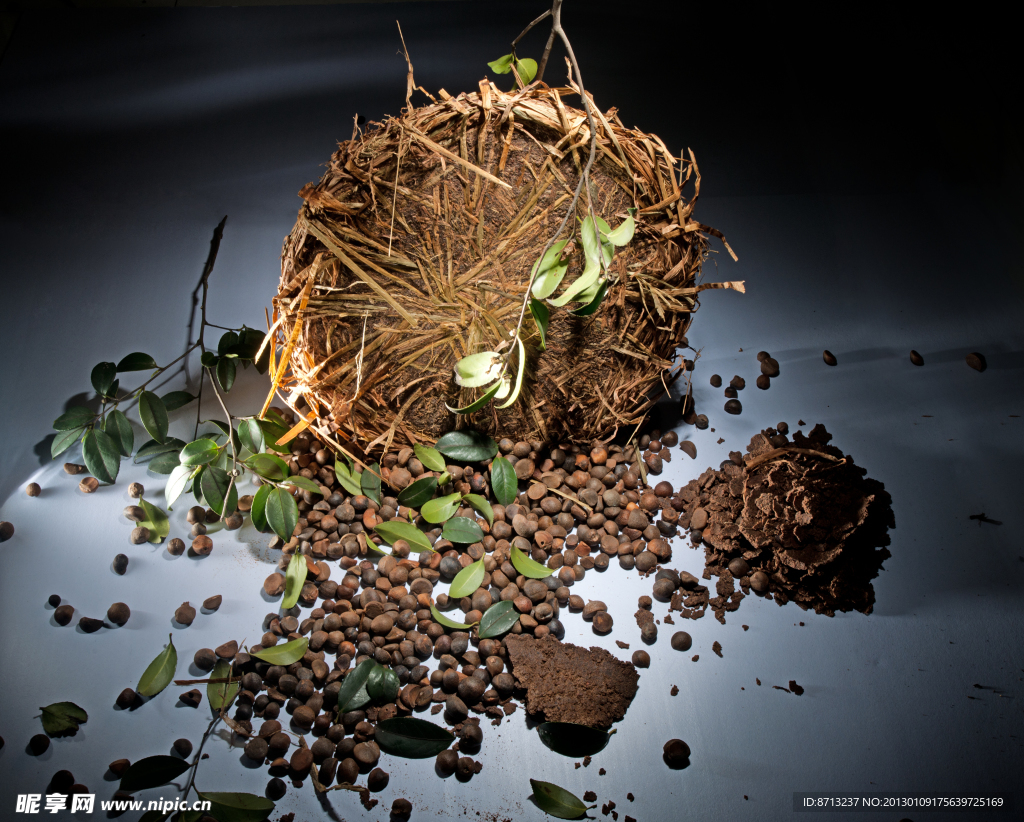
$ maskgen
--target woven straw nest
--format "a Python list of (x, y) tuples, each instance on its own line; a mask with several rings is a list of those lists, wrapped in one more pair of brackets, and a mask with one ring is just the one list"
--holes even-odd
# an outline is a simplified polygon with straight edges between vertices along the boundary
[[(483, 80), (478, 91), (414, 107), (341, 143), (320, 183), (302, 188), (304, 203), (283, 249), (281, 282), (274, 304), (274, 331), (286, 346), (277, 369), (289, 405), (305, 400), (318, 424), (367, 453), (393, 445), (431, 441), (453, 428), (467, 426), (519, 440), (590, 442), (637, 424), (679, 375), (673, 362), (704, 288), (743, 288), (741, 283), (697, 284), (711, 235), (723, 236), (691, 217), (701, 184), (695, 158), (674, 158), (658, 137), (624, 127), (613, 109), (603, 114), (591, 103), (598, 129), (598, 155), (591, 171), (590, 202), (596, 214), (616, 226), (633, 206), (637, 208), (635, 238), (617, 253), (610, 268), (613, 283), (598, 313), (582, 319), (552, 308), (546, 351), (540, 349), (538, 332), (528, 312), (521, 332), (528, 354), (523, 394), (510, 408), (499, 411), (491, 405), (465, 418), (445, 409), (468, 404), (480, 391), (458, 388), (453, 377), (454, 362), (470, 353), (505, 348), (519, 318), (532, 267), (564, 217), (588, 155), (590, 134), (585, 113), (565, 105), (561, 98), (579, 93), (577, 87), (553, 88), (540, 84), (509, 94)], [(581, 270), (582, 253), (575, 253), (563, 283), (571, 283)], [(562, 239), (578, 235), (578, 222), (572, 219)], [(581, 220), (588, 206), (585, 193), (575, 208)]]

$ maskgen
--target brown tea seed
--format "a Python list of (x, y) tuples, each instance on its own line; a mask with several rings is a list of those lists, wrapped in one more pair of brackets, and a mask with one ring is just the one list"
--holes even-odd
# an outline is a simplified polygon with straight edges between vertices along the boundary
[(267, 798), (276, 801), (284, 797), (287, 790), (287, 785), (282, 779), (275, 777), (269, 781), (265, 790), (265, 794)]
[(192, 550), (198, 555), (203, 556), (207, 555), (212, 551), (213, 543), (209, 536), (201, 535), (194, 538), (192, 545)]
[(93, 493), (99, 486), (99, 481), (94, 477), (87, 477), (79, 482), (79, 489), (84, 493)]
[(250, 759), (261, 763), (267, 756), (269, 749), (269, 744), (265, 738), (257, 736), (249, 740), (244, 747), (244, 753)]
[(61, 603), (61, 599), (59, 595), (54, 594), (49, 596), (48, 600), (48, 604), (52, 607), (57, 608)]
[(435, 766), (437, 771), (446, 776), (451, 775), (455, 771), (458, 761), (458, 756), (455, 751), (448, 749), (438, 754), (435, 761)]
[(203, 608), (213, 611), (218, 610), (222, 603), (222, 595), (216, 595), (206, 599), (203, 603)]
[(235, 657), (238, 652), (238, 643), (234, 639), (217, 647), (215, 650), (216, 655), (220, 658), (225, 659), (231, 659)]
[(122, 709), (127, 709), (135, 705), (138, 699), (136, 692), (131, 688), (125, 688), (118, 696), (115, 701), (115, 704)]
[(972, 352), (966, 356), (966, 363), (973, 369), (979, 372), (985, 371), (987, 367), (987, 363), (984, 355), (978, 352)]
[(766, 375), (762, 374), (757, 377), (755, 383), (758, 389), (765, 390), (769, 390), (771, 383), (771, 379)]
[(202, 700), (202, 693), (197, 689), (192, 689), (179, 695), (179, 700), (185, 705), (194, 708), (198, 708)]
[(185, 542), (179, 538), (172, 538), (167, 545), (167, 552), (173, 556), (180, 556), (185, 550)]
[(182, 625), (189, 626), (193, 623), (196, 615), (196, 610), (187, 602), (183, 602), (175, 612), (174, 618), (176, 622)]
[(695, 419), (694, 426), (700, 430), (704, 430), (708, 428), (709, 424), (709, 421), (707, 416), (703, 414), (698, 414)]
[(407, 817), (411, 814), (413, 807), (410, 801), (403, 797), (395, 799), (392, 805), (391, 812), (392, 817), (396, 819), (402, 819)]
[(671, 645), (674, 650), (685, 652), (692, 647), (692, 638), (686, 631), (680, 631), (675, 633), (674, 633), (671, 639)]
[(119, 575), (125, 574), (127, 570), (129, 562), (129, 558), (124, 554), (117, 554), (114, 559), (112, 566), (115, 573)]
[(193, 744), (188, 739), (182, 738), (178, 738), (173, 744), (174, 751), (184, 758), (187, 758), (191, 753), (193, 749)]
[(722, 383), (722, 377), (717, 374), (713, 374), (710, 379), (710, 385), (715, 388), (721, 387)]
[(186, 515), (186, 519), (188, 523), (192, 524), (205, 522), (206, 510), (200, 506), (193, 506), (188, 511)]
[(745, 576), (749, 573), (750, 567), (747, 561), (742, 558), (734, 558), (728, 565), (729, 571), (737, 578)]
[(10, 539), (13, 535), (15, 531), (13, 524), (7, 521), (0, 521), (0, 542), (4, 542)]
[(830, 366), (837, 366), (837, 360), (834, 354), (827, 349), (823, 351), (823, 359), (826, 364)]
[(33, 482), (26, 485), (26, 492), (28, 496), (33, 497), (37, 497), (41, 494), (41, 489), (38, 483)]
[(680, 449), (692, 459), (696, 459), (697, 451), (695, 444), (691, 441), (687, 440), (680, 443)]
[(750, 586), (755, 592), (762, 593), (768, 590), (769, 584), (769, 577), (762, 571), (759, 570), (750, 575)]
[(141, 506), (133, 505), (129, 505), (124, 508), (123, 513), (124, 517), (130, 521), (135, 522), (143, 522), (146, 518), (145, 510)]
[(115, 776), (120, 777), (127, 771), (131, 764), (130, 760), (126, 759), (119, 759), (112, 762), (108, 765), (108, 768)]
[(134, 482), (129, 485), (128, 493), (130, 497), (138, 499), (142, 498), (145, 490), (143, 484), (136, 482)]
[(672, 739), (665, 743), (663, 750), (663, 758), (667, 765), (672, 768), (680, 768), (685, 766), (689, 762), (690, 750), (687, 744), (682, 739)]
[(85, 633), (93, 633), (104, 627), (104, 622), (98, 619), (86, 617), (82, 617), (79, 621), (79, 626)]
[(208, 648), (202, 648), (195, 653), (193, 661), (197, 668), (206, 671), (212, 670), (216, 663), (217, 657), (214, 651)]
[[(276, 596), (282, 594), (284, 590), (285, 580), (284, 574), (274, 573), (266, 578), (263, 585), (264, 591), (270, 596)], [(346, 589), (351, 591), (353, 589)]]
[(374, 768), (369, 774), (367, 780), (367, 787), (372, 792), (378, 792), (384, 790), (387, 786), (389, 782), (389, 774), (380, 768)]
[(915, 350), (910, 350), (910, 360), (913, 365), (918, 366), (924, 366), (924, 361), (922, 355)]
[(123, 626), (130, 619), (130, 611), (129, 606), (122, 602), (118, 602), (111, 605), (107, 612), (107, 619), (111, 622), (119, 626)]
[(768, 357), (761, 362), (761, 373), (767, 377), (774, 378), (778, 376), (780, 372), (779, 363), (774, 358)]
[(738, 375), (735, 375), (730, 382), (730, 387), (739, 390), (743, 390), (745, 387), (745, 379)]
[(635, 667), (642, 668), (648, 668), (650, 665), (650, 656), (647, 651), (637, 650), (632, 655), (632, 663)]
[(756, 357), (759, 362), (763, 362), (764, 360), (769, 358), (770, 356), (769, 352), (761, 350), (763, 351), (759, 351)]
[(130, 537), (130, 541), (132, 544), (139, 545), (148, 541), (150, 537), (150, 533), (149, 529), (143, 526), (138, 526), (132, 530)]
[(70, 475), (75, 475), (83, 473), (87, 470), (85, 465), (70, 463), (65, 463), (63, 467), (65, 472)]
[(59, 625), (64, 626), (68, 625), (72, 618), (74, 611), (73, 607), (67, 604), (62, 604), (55, 609), (54, 614), (54, 619)]
[(225, 529), (230, 531), (237, 530), (243, 526), (243, 518), (241, 514), (236, 512), (224, 519), (224, 525)]
[(728, 413), (734, 415), (739, 415), (742, 411), (742, 403), (737, 399), (728, 399), (724, 406), (724, 410)]
[(29, 742), (29, 749), (32, 755), (38, 756), (44, 753), (50, 746), (50, 739), (44, 734), (37, 734), (32, 737)]
[(593, 618), (593, 629), (596, 633), (605, 634), (611, 631), (613, 626), (613, 618), (605, 611), (598, 611)]

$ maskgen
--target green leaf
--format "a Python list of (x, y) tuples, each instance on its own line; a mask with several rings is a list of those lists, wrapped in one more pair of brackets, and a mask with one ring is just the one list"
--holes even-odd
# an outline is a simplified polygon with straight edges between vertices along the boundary
[(378, 663), (372, 657), (363, 661), (353, 669), (344, 677), (342, 686), (338, 694), (338, 710), (341, 715), (351, 710), (355, 710), (360, 706), (356, 704), (356, 698), (361, 690), (363, 691), (370, 673), (375, 667), (379, 667)]
[(243, 463), (259, 476), (272, 482), (280, 482), (290, 477), (290, 469), (287, 463), (278, 456), (267, 453), (257, 453), (243, 462)]
[(104, 430), (114, 441), (123, 456), (130, 457), (134, 446), (134, 434), (130, 422), (123, 412), (114, 408), (107, 416), (104, 426)]
[(258, 352), (264, 340), (264, 333), (255, 329), (247, 328), (243, 328), (238, 335), (238, 342), (224, 353), (234, 353), (239, 359), (248, 360), (253, 360)]
[(345, 465), (340, 459), (336, 459), (335, 466), (335, 476), (344, 489), (351, 495), (358, 495), (362, 493), (360, 482), (360, 478), (350, 467)]
[(588, 216), (581, 224), (580, 234), (585, 256), (589, 264), (592, 260), (599, 268), (606, 267), (611, 262), (614, 251), (612, 244), (603, 239), (599, 240), (605, 262), (602, 267), (598, 253), (598, 234), (605, 236), (611, 231), (609, 224), (600, 217), (596, 217), (596, 231), (595, 227), (595, 220)]
[(517, 337), (516, 340), (518, 351), (518, 364), (517, 375), (514, 388), (507, 401), (502, 404), (497, 406), (498, 409), (503, 409), (513, 404), (520, 394), (525, 370), (526, 356), (525, 348), (521, 338)]
[(489, 525), (493, 525), (493, 521), (494, 515), (492, 506), (486, 498), (480, 495), (474, 494), (464, 494), (463, 501), (469, 503), (469, 505), (484, 516)]
[(159, 474), (171, 474), (175, 468), (180, 465), (177, 452), (168, 452), (157, 456), (148, 463), (149, 470)]
[(518, 480), (513, 466), (504, 456), (498, 456), (493, 459), (490, 467), (492, 492), (499, 503), (505, 506), (513, 504), (518, 496)]
[(146, 514), (145, 520), (139, 522), (139, 526), (147, 528), (150, 533), (149, 543), (159, 544), (169, 533), (169, 521), (166, 513), (143, 498), (139, 501)]
[(629, 215), (622, 223), (613, 230), (604, 233), (604, 239), (616, 246), (624, 246), (628, 244), (634, 235), (635, 229), (635, 222), (633, 216)]
[(491, 70), (498, 74), (505, 74), (510, 72), (513, 59), (513, 54), (507, 54), (487, 64)]
[(599, 283), (593, 299), (589, 303), (578, 309), (571, 312), (573, 316), (580, 317), (589, 316), (596, 312), (600, 306), (610, 286), (609, 282), (606, 280)]
[(73, 735), (78, 731), (80, 723), (85, 723), (89, 719), (86, 711), (73, 702), (58, 702), (39, 708), (42, 712), (41, 719), (44, 731), (51, 737), (64, 734)]
[(360, 483), (362, 493), (368, 498), (373, 501), (379, 506), (381, 505), (381, 476), (380, 478), (381, 467), (379, 463), (374, 463), (364, 470), (361, 476)]
[(92, 475), (102, 482), (113, 483), (117, 476), (120, 464), (121, 455), (118, 446), (110, 436), (102, 431), (93, 429), (86, 432), (84, 437), (82, 450), (84, 460), (88, 469)]
[(173, 451), (175, 454), (175, 462), (178, 462), (178, 454), (185, 445), (183, 441), (174, 437), (169, 437), (163, 442), (158, 442), (152, 439), (143, 444), (138, 450), (135, 455), (135, 462)]
[(540, 346), (540, 350), (546, 350), (546, 341), (550, 315), (547, 306), (542, 302), (536, 299), (531, 298), (529, 306), (541, 339)]
[[(216, 712), (229, 706), (239, 690), (239, 682), (229, 682), (216, 683), (210, 682), (207, 686), (207, 695), (211, 709)], [(225, 659), (218, 659), (210, 674), (210, 679), (225, 679), (230, 677), (232, 672), (231, 663)]]
[(281, 608), (287, 610), (295, 606), (307, 577), (308, 569), (305, 556), (297, 549), (292, 556), (286, 569), (284, 597), (281, 603)]
[(513, 601), (509, 600), (496, 603), (487, 609), (480, 621), (478, 630), (480, 639), (497, 637), (509, 631), (518, 620), (519, 616), (515, 609)]
[(186, 760), (167, 755), (156, 755), (141, 759), (131, 764), (122, 776), (120, 783), (120, 789), (126, 792), (131, 793), (156, 787), (169, 783), (188, 770), (191, 766)]
[(116, 378), (117, 369), (116, 364), (109, 362), (101, 362), (94, 367), (90, 375), (91, 383), (98, 394), (102, 396), (108, 396)]
[(437, 478), (431, 477), (424, 477), (412, 483), (400, 492), (397, 497), (398, 502), (402, 505), (413, 508), (418, 508), (426, 502), (431, 499), (438, 486), (438, 482)]
[(264, 445), (264, 439), (263, 432), (257, 420), (251, 418), (240, 420), (238, 428), (239, 436), (241, 444), (253, 454), (258, 454), (263, 451)]
[(420, 529), (411, 523), (399, 520), (394, 520), (378, 524), (374, 529), (375, 533), (381, 536), (389, 545), (393, 545), (397, 540), (405, 540), (410, 545), (410, 551), (417, 553), (424, 551), (431, 551), (432, 547), (429, 541)]
[(321, 487), (316, 483), (309, 479), (300, 475), (295, 475), (287, 478), (284, 482), (285, 485), (291, 485), (297, 487), (315, 494), (322, 495)]
[[(213, 465), (207, 467), (203, 470), (200, 480), (203, 496), (209, 506), (219, 515), (226, 517), (231, 515), (237, 509), (237, 484), (231, 482), (231, 478), (225, 470)], [(230, 495), (228, 492), (230, 485)]]
[(148, 666), (140, 679), (136, 690), (138, 694), (149, 697), (154, 696), (162, 691), (172, 680), (176, 669), (177, 655), (172, 639), (169, 635), (169, 643), (165, 648)]
[(124, 357), (116, 366), (116, 372), (124, 372), (154, 369), (159, 368), (154, 359), (150, 355), (140, 352), (135, 352)]
[(454, 543), (465, 544), (470, 544), (478, 542), (483, 539), (483, 531), (474, 519), (456, 516), (446, 520), (442, 533), (442, 537)]
[(221, 448), (210, 438), (200, 438), (186, 445), (179, 454), (179, 461), (184, 466), (195, 466), (209, 464), (219, 455)]
[(463, 429), (445, 434), (436, 443), (437, 450), (454, 461), (462, 463), (467, 462), (478, 462), (490, 459), (498, 453), (498, 445), (492, 438), (473, 429)]
[(457, 492), (446, 496), (430, 500), (421, 507), (421, 515), (427, 522), (435, 524), (442, 523), (452, 517), (457, 510), (461, 501), (462, 495)]
[(574, 795), (560, 787), (551, 783), (530, 779), (534, 800), (540, 809), (552, 816), (564, 819), (574, 819), (583, 815), (589, 809), (583, 802)]
[(560, 259), (567, 242), (563, 240), (552, 245), (540, 260), (535, 263), (531, 271), (533, 278), (532, 295), (538, 300), (543, 300), (555, 291), (562, 280), (568, 268), (568, 262)]
[(455, 379), (457, 384), (464, 388), (479, 387), (487, 384), (498, 378), (501, 371), (500, 355), (494, 351), (483, 351), (463, 358), (455, 363)]
[(378, 665), (371, 669), (366, 681), (365, 686), (366, 691), (371, 700), (379, 700), (383, 695), (383, 684), (384, 666)]
[(280, 488), (274, 488), (270, 493), (266, 501), (265, 512), (268, 524), (279, 537), (286, 542), (291, 539), (298, 520), (299, 514), (296, 501), (287, 490)]
[(195, 473), (196, 469), (190, 466), (177, 465), (172, 471), (165, 486), (165, 501), (169, 510), (176, 500), (185, 492)]
[(151, 437), (159, 442), (163, 442), (167, 438), (168, 428), (168, 419), (166, 409), (159, 397), (150, 391), (143, 391), (139, 398), (139, 412), (142, 423)]
[(284, 436), (288, 432), (288, 428), (276, 421), (262, 420), (256, 420), (263, 433), (266, 448), (281, 453), (289, 453), (289, 445), (278, 445), (277, 440)]
[(385, 702), (392, 702), (396, 699), (402, 684), (397, 674), (390, 668), (383, 668), (383, 675), (381, 681), (380, 696), (374, 697)]
[(218, 355), (222, 357), (232, 352), (232, 348), (238, 344), (239, 340), (239, 335), (233, 331), (228, 331), (223, 334), (218, 343)]
[(269, 647), (251, 655), (272, 665), (288, 666), (302, 659), (308, 647), (308, 639), (301, 637), (281, 644)]
[(562, 722), (545, 722), (536, 727), (542, 743), (557, 753), (576, 759), (597, 754), (606, 747), (611, 737), (609, 733), (602, 730), (574, 723)]
[(220, 822), (263, 822), (275, 808), (275, 803), (263, 797), (246, 793), (224, 792), (200, 792), (197, 788), (197, 793), (200, 798), (211, 802), (210, 814)]
[(211, 351), (204, 351), (201, 356), (201, 365), (208, 368), (215, 367), (218, 361), (218, 356)]
[(455, 738), (449, 731), (429, 721), (413, 717), (396, 717), (377, 722), (374, 739), (385, 752), (394, 756), (415, 759), (432, 757), (449, 748)]
[(517, 546), (511, 546), (511, 561), (514, 567), (524, 576), (528, 578), (537, 579), (545, 578), (553, 574), (552, 570), (539, 563), (525, 555)]
[(265, 484), (260, 486), (255, 495), (252, 504), (250, 515), (253, 526), (260, 532), (266, 532), (270, 527), (266, 515), (266, 506), (269, 496), (274, 489), (271, 485)]
[(432, 605), (430, 609), (434, 620), (443, 626), (457, 630), (467, 630), (471, 628), (474, 623), (470, 624), (460, 623), (445, 616)]
[(525, 86), (530, 84), (536, 75), (538, 67), (536, 61), (530, 58), (525, 58), (516, 61), (516, 71)]
[(234, 383), (237, 370), (235, 359), (230, 357), (222, 357), (219, 361), (216, 368), (216, 377), (224, 392), (229, 392)]
[(439, 451), (432, 447), (415, 444), (414, 449), (415, 455), (426, 468), (433, 471), (442, 472), (446, 471), (447, 467), (444, 458)]
[(446, 404), (446, 408), (453, 413), (464, 415), (470, 414), (483, 408), (505, 385), (504, 381), (500, 380), (492, 385), (483, 395), (476, 400), (465, 406), (460, 408), (455, 408)]
[(172, 391), (162, 396), (160, 400), (164, 403), (165, 410), (170, 411), (176, 410), (188, 404), (198, 397), (186, 391)]
[(572, 301), (581, 293), (597, 282), (602, 272), (599, 263), (589, 258), (583, 272), (560, 296), (549, 300), (553, 306), (563, 306)]
[(477, 561), (462, 569), (454, 578), (449, 589), (449, 597), (455, 599), (472, 595), (479, 587), (485, 573), (483, 558)]
[(85, 428), (76, 428), (65, 431), (61, 431), (56, 434), (51, 446), (51, 457), (55, 458), (59, 455), (67, 450), (75, 444), (85, 430)]
[(77, 429), (88, 425), (98, 416), (94, 412), (84, 407), (76, 406), (71, 408), (55, 420), (53, 424), (53, 428), (59, 431)]

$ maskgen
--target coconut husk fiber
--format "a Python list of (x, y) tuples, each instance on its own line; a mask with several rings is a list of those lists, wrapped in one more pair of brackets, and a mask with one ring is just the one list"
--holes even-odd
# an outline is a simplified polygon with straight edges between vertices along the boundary
[[(624, 127), (613, 109), (603, 114), (592, 104), (599, 134), (589, 196), (594, 212), (615, 226), (637, 207), (636, 235), (610, 265), (611, 287), (599, 311), (584, 319), (552, 307), (546, 351), (528, 311), (520, 333), (527, 350), (526, 378), (519, 401), (499, 412), (493, 404), (465, 418), (447, 411), (445, 403), (461, 408), (479, 395), (479, 389), (460, 389), (452, 378), (455, 361), (477, 351), (507, 348), (520, 315), (532, 268), (565, 215), (588, 156), (590, 137), (586, 114), (562, 101), (578, 93), (577, 87), (550, 88), (541, 83), (509, 94), (482, 80), (478, 91), (453, 97), (444, 91), (428, 105), (409, 108), (340, 144), (320, 182), (304, 186), (298, 220), (284, 243), (280, 287), (274, 303), (274, 332), (285, 347), (280, 360), (281, 389), (291, 406), (305, 400), (320, 425), (368, 452), (392, 445), (432, 441), (451, 429), (468, 426), (525, 441), (592, 441), (638, 423), (677, 376), (675, 353), (688, 328), (702, 288), (743, 288), (741, 283), (697, 284), (712, 236), (722, 235), (692, 218), (701, 180), (694, 156), (674, 158), (658, 137)], [(562, 287), (580, 274), (582, 253), (574, 253)], [(573, 218), (561, 238), (578, 237), (578, 222)], [(575, 209), (580, 220), (587, 215), (586, 191)]]

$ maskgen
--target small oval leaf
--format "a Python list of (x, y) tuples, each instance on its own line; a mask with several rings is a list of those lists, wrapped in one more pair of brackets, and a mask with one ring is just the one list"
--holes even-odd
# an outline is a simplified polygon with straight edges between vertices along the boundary
[(116, 372), (123, 372), (156, 369), (158, 366), (154, 359), (149, 355), (141, 352), (135, 352), (124, 357), (116, 366)]
[(433, 604), (430, 609), (434, 620), (445, 627), (457, 630), (469, 630), (475, 623), (462, 623), (447, 617), (437, 609)]
[(512, 600), (498, 602), (491, 606), (484, 614), (480, 621), (478, 630), (480, 639), (494, 638), (508, 632), (518, 620), (519, 616)]
[(436, 443), (436, 449), (449, 458), (458, 463), (486, 461), (496, 455), (498, 451), (498, 445), (492, 438), (473, 429), (465, 429), (444, 434)]
[(41, 708), (41, 720), (44, 730), (48, 736), (65, 735), (75, 735), (80, 725), (88, 720), (87, 712), (75, 703), (67, 701), (51, 704)]
[(447, 466), (443, 457), (439, 451), (432, 447), (415, 444), (414, 451), (417, 459), (428, 469), (433, 471), (442, 472), (446, 471)]
[(155, 441), (162, 442), (166, 441), (168, 430), (168, 420), (167, 411), (161, 399), (154, 393), (144, 390), (139, 397), (138, 407), (141, 420), (146, 430)]
[(91, 383), (98, 394), (102, 396), (107, 396), (116, 378), (117, 369), (115, 363), (109, 362), (101, 362), (94, 367), (90, 375)]
[(169, 642), (165, 649), (149, 664), (139, 681), (136, 690), (138, 694), (149, 697), (154, 696), (163, 690), (171, 681), (175, 673), (177, 661), (177, 654), (172, 639), (169, 634)]
[(213, 461), (219, 454), (220, 448), (212, 439), (201, 438), (185, 445), (178, 457), (183, 466), (194, 466), (207, 464)]
[(456, 493), (431, 500), (424, 504), (421, 509), (421, 514), (426, 521), (435, 524), (442, 523), (452, 517), (458, 509), (461, 499), (461, 494)]
[(378, 524), (373, 531), (380, 535), (389, 545), (393, 545), (396, 540), (402, 539), (409, 543), (410, 550), (417, 553), (425, 550), (430, 551), (432, 547), (428, 539), (418, 527), (411, 523), (400, 520), (394, 520)]
[(255, 653), (251, 653), (252, 656), (272, 665), (289, 666), (303, 657), (308, 647), (308, 638), (301, 637), (281, 644), (269, 647)]
[(236, 360), (230, 357), (222, 357), (218, 362), (216, 369), (216, 377), (224, 392), (229, 392), (234, 383), (237, 371)]
[(373, 501), (379, 506), (381, 503), (381, 467), (379, 463), (375, 463), (362, 473), (360, 480), (360, 486), (363, 494)]
[(66, 412), (58, 417), (53, 424), (53, 428), (59, 431), (70, 430), (83, 427), (89, 424), (95, 419), (97, 415), (89, 409), (84, 407), (72, 407)]
[(483, 539), (483, 531), (475, 520), (465, 517), (453, 517), (446, 521), (442, 533), (442, 537), (454, 543), (465, 544), (470, 544), (478, 542)]
[(245, 460), (245, 465), (259, 476), (272, 482), (280, 482), (290, 477), (290, 468), (284, 460), (274, 454), (264, 453), (258, 453)]
[(172, 470), (165, 487), (165, 500), (169, 509), (180, 496), (184, 493), (192, 479), (196, 469), (189, 466), (179, 465)]
[(511, 546), (511, 561), (516, 570), (528, 578), (539, 579), (545, 578), (553, 574), (552, 570), (525, 555), (517, 546)]
[(254, 496), (251, 508), (250, 515), (253, 525), (259, 532), (266, 532), (270, 527), (266, 515), (266, 506), (269, 495), (274, 490), (273, 486), (264, 484), (259, 488)]
[(203, 470), (200, 481), (203, 496), (207, 503), (218, 515), (226, 517), (231, 515), (237, 508), (237, 483), (232, 482), (226, 470), (215, 465), (209, 465)]
[(597, 754), (606, 747), (611, 737), (606, 731), (574, 723), (560, 722), (546, 722), (539, 725), (537, 729), (542, 742), (549, 748), (559, 754), (576, 759)]
[(413, 717), (396, 717), (377, 722), (375, 733), (375, 739), (383, 751), (395, 756), (418, 759), (432, 757), (449, 748), (455, 738), (449, 731), (429, 721)]
[(82, 435), (85, 429), (81, 427), (64, 431), (59, 431), (55, 436), (51, 446), (51, 457), (55, 458), (66, 451), (74, 445)]
[(399, 503), (408, 507), (418, 509), (432, 498), (438, 486), (438, 478), (430, 477), (424, 477), (413, 482), (398, 494), (397, 499)]
[(296, 605), (307, 575), (308, 569), (305, 556), (297, 549), (288, 564), (286, 572), (284, 597), (281, 603), (283, 609), (288, 610)]
[(113, 483), (117, 476), (120, 464), (121, 456), (120, 450), (112, 438), (104, 431), (93, 429), (87, 431), (83, 439), (82, 451), (84, 461), (91, 474), (102, 482)]
[(379, 664), (373, 659), (369, 657), (346, 674), (338, 694), (338, 707), (339, 715), (355, 709), (356, 698), (359, 692), (363, 690), (371, 671)]
[(536, 803), (543, 811), (553, 816), (564, 819), (575, 819), (583, 815), (588, 807), (576, 796), (562, 788), (552, 783), (531, 779), (530, 782), (533, 789), (533, 796)]
[(265, 512), (267, 521), (275, 533), (286, 542), (290, 540), (298, 521), (299, 512), (296, 501), (288, 491), (282, 488), (273, 488), (266, 501)]
[(144, 499), (140, 499), (140, 504), (146, 514), (145, 519), (139, 522), (139, 526), (147, 528), (150, 533), (149, 542), (155, 544), (161, 543), (162, 539), (168, 536), (170, 526), (167, 514), (161, 509), (153, 505)]
[(175, 779), (189, 769), (190, 765), (187, 761), (168, 755), (157, 755), (144, 758), (132, 763), (122, 776), (120, 783), (120, 789), (126, 792), (131, 793), (163, 785)]
[(335, 466), (335, 475), (338, 481), (349, 494), (354, 495), (358, 495), (362, 493), (359, 476), (348, 466), (343, 463), (340, 459), (336, 459)]
[[(230, 705), (239, 690), (239, 682), (226, 682), (216, 683), (210, 682), (207, 686), (207, 694), (210, 706), (215, 712)], [(225, 659), (219, 659), (210, 674), (210, 679), (226, 679), (231, 677), (232, 669), (231, 663)]]
[(493, 509), (489, 501), (485, 497), (475, 494), (464, 494), (463, 501), (468, 503), (473, 508), (484, 516), (489, 525), (493, 525), (493, 520), (494, 516)]
[(458, 599), (473, 594), (479, 587), (485, 573), (484, 563), (482, 558), (459, 571), (452, 582), (448, 593), (450, 598)]
[(169, 412), (183, 407), (197, 398), (196, 396), (186, 391), (173, 391), (166, 394), (162, 395), (161, 400), (163, 402), (165, 409)]
[(104, 427), (105, 432), (112, 438), (124, 457), (130, 457), (134, 446), (134, 434), (130, 422), (123, 412), (114, 408), (107, 417)]
[(283, 484), (296, 487), (308, 492), (320, 495), (323, 493), (320, 486), (312, 480), (300, 475), (296, 475), (288, 477)]
[(493, 459), (490, 467), (492, 492), (499, 503), (505, 506), (513, 504), (518, 496), (518, 480), (513, 466), (504, 456), (498, 456)]

